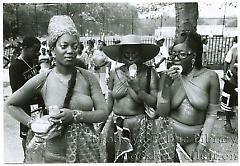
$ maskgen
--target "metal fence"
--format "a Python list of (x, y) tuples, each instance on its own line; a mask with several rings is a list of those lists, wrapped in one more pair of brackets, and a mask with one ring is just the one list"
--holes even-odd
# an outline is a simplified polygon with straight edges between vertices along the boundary
[[(209, 68), (220, 69), (224, 68), (223, 67), (225, 57), (227, 52), (231, 47), (233, 45), (233, 41), (234, 37), (212, 36), (214, 37), (208, 37), (207, 49), (206, 64)], [(114, 44), (115, 41), (120, 40), (121, 40), (121, 37), (119, 36), (117, 37), (105, 37), (105, 41), (107, 45), (111, 45)], [(4, 50), (4, 57), (11, 59), (11, 57), (13, 54), (13, 48), (11, 47), (5, 47)], [(155, 43), (155, 40), (153, 36), (142, 36), (142, 38), (141, 38), (143, 43)], [(101, 38), (96, 36), (94, 37), (90, 37), (86, 38), (82, 37), (80, 38), (84, 45), (85, 46), (86, 46), (87, 40), (92, 39), (90, 40), (94, 39), (96, 42)], [(165, 43), (164, 43), (168, 48), (172, 46), (174, 38), (165, 38)]]
[(231, 47), (232, 47), (233, 43), (233, 37), (225, 37), (219, 36), (215, 36), (211, 38), (209, 38), (207, 46), (207, 64), (210, 65), (221, 65), (225, 62), (224, 61), (226, 54)]
[[(234, 37), (212, 36), (214, 37), (208, 37), (207, 50), (206, 60), (206, 64), (209, 68), (216, 69), (222, 69), (223, 67), (225, 57), (227, 53), (232, 46)], [(142, 42), (145, 43), (155, 43), (155, 41), (154, 37), (142, 37)], [(164, 44), (169, 48), (173, 45), (174, 38), (165, 38), (165, 40)], [(116, 40), (120, 40), (120, 38), (116, 38), (118, 39), (110, 40), (106, 40), (106, 44), (109, 45), (113, 44), (114, 42), (112, 41)], [(207, 36), (202, 36), (205, 37)]]

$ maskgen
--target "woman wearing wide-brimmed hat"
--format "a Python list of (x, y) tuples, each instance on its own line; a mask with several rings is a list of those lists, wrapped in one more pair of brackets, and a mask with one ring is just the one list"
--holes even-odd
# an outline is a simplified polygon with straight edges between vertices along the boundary
[[(108, 115), (107, 110), (107, 106), (99, 84), (94, 75), (85, 69), (75, 67), (75, 61), (79, 48), (78, 33), (74, 23), (69, 16), (61, 15), (51, 17), (48, 28), (49, 37), (48, 39), (50, 48), (55, 55), (56, 66), (52, 69), (48, 70), (37, 75), (28, 81), (21, 89), (17, 91), (10, 97), (6, 103), (6, 109), (12, 116), (25, 125), (32, 129), (34, 136), (28, 145), (27, 152), (27, 163), (70, 163), (103, 162), (100, 151), (98, 136), (94, 128), (93, 124), (105, 121)], [(32, 121), (30, 116), (23, 112), (22, 105), (28, 102), (36, 93), (40, 93), (43, 98), (49, 114)]]
[[(153, 131), (153, 119), (158, 116), (156, 112), (146, 112), (146, 107), (150, 107), (155, 108), (157, 101), (158, 77), (155, 70), (143, 64), (145, 62), (155, 57), (159, 51), (159, 46), (152, 44), (143, 44), (140, 37), (135, 35), (127, 35), (122, 38), (121, 43), (104, 47), (103, 50), (108, 57), (116, 61), (124, 64), (124, 65), (111, 71), (108, 86), (109, 86), (108, 105), (109, 112), (113, 112), (112, 113), (104, 129), (107, 128), (107, 152), (108, 162), (161, 162), (161, 154), (158, 154), (156, 149), (163, 145), (164, 140), (158, 139), (159, 134), (157, 137)], [(151, 136), (155, 135), (156, 143), (155, 149), (152, 143), (154, 138)], [(167, 156), (169, 152), (163, 151), (162, 152)]]

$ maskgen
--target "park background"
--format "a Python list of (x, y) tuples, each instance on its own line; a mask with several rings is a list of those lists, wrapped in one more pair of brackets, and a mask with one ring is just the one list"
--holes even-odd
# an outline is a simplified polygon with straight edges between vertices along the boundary
[[(86, 47), (86, 41), (90, 39), (99, 40), (105, 40), (108, 45), (119, 39), (124, 35), (133, 33), (141, 36), (144, 43), (154, 43), (155, 36), (163, 36), (166, 40), (165, 44), (171, 47), (175, 34), (176, 24), (174, 3), (161, 3), (157, 2), (149, 3), (67, 3), (21, 3), (3, 3), (3, 56), (10, 59), (12, 55), (15, 43), (22, 40), (23, 36), (27, 34), (30, 35), (38, 36), (40, 40), (45, 39), (47, 34), (47, 26), (50, 19), (53, 15), (64, 14), (71, 16), (75, 23), (80, 34), (80, 39)], [(197, 32), (203, 36), (208, 38), (208, 66), (213, 69), (218, 73), (222, 89), (223, 83), (221, 79), (223, 75), (222, 70), (225, 55), (233, 43), (233, 37), (238, 34), (237, 19), (237, 1), (199, 1), (198, 6), (199, 16), (197, 24)], [(217, 162), (238, 162), (238, 150), (237, 135), (227, 133), (223, 131), (224, 117), (219, 117), (214, 127), (213, 137), (219, 140), (211, 144), (215, 151), (219, 153)], [(19, 136), (19, 128), (18, 123), (7, 114), (3, 112), (4, 126), (4, 136), (3, 143), (4, 163), (21, 163), (23, 159), (23, 155), (21, 151), (21, 142)], [(8, 70), (8, 65), (3, 70), (3, 101), (12, 93), (9, 85)]]

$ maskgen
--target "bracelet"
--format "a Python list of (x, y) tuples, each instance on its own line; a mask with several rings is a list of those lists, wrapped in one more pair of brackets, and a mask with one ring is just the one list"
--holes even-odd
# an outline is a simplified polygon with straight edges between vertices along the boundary
[(73, 119), (74, 123), (76, 123), (80, 121), (82, 122), (83, 121), (83, 117), (82, 113), (84, 113), (82, 111), (74, 110), (73, 113)]

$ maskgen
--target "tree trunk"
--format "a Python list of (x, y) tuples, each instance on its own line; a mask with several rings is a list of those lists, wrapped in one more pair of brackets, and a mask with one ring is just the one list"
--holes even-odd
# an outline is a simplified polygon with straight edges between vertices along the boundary
[(198, 3), (196, 2), (194, 3), (175, 3), (176, 19), (176, 29), (175, 36), (178, 36), (181, 32), (190, 31), (196, 32), (197, 30), (197, 26), (198, 12)]

